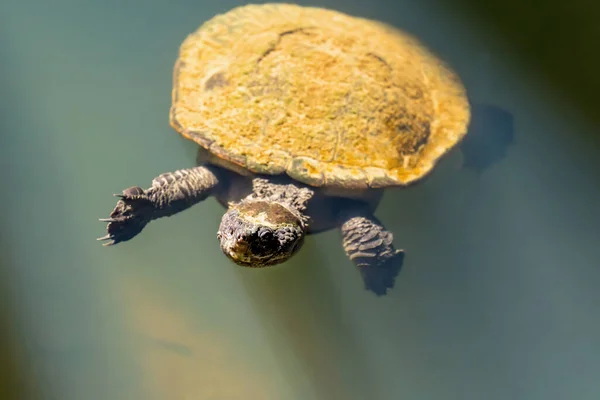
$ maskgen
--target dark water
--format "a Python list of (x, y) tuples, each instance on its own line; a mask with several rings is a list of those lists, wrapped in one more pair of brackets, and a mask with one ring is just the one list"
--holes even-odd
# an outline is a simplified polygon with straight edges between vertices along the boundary
[(156, 174), (194, 164), (195, 147), (177, 136), (168, 126), (172, 67), (180, 41), (203, 21), (240, 3), (231, 1), (11, 1), (0, 3), (2, 134), (1, 138), (3, 250), (11, 263), (7, 279), (18, 315), (16, 324), (25, 350), (19, 366), (36, 383), (39, 399), (241, 399), (245, 400), (430, 399), (524, 399), (528, 400), (597, 399), (600, 394), (600, 321), (597, 314), (600, 257), (598, 219), (600, 192), (593, 155), (576, 138), (589, 128), (535, 80), (535, 73), (513, 70), (509, 54), (486, 39), (482, 27), (432, 2), (324, 2), (317, 4), (387, 21), (416, 34), (460, 72), (474, 100), (504, 107), (514, 113), (517, 139), (504, 161), (481, 174), (459, 169), (460, 154), (450, 155), (426, 184), (387, 194), (377, 215), (395, 232), (396, 242), (407, 251), (405, 267), (392, 294), (380, 299), (362, 290), (360, 278), (345, 257), (336, 231), (310, 238), (301, 253), (284, 267), (258, 273), (233, 267), (221, 253), (214, 236), (223, 211), (213, 199), (178, 216), (150, 225), (138, 239), (107, 250), (94, 240), (105, 228), (95, 218), (105, 216), (115, 203), (110, 194), (132, 185), (147, 185)]

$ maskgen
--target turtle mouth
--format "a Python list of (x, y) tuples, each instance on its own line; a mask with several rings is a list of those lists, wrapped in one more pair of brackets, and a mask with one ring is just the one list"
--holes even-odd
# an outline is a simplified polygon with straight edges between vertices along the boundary
[(272, 266), (280, 263), (286, 260), (276, 256), (277, 252), (258, 253), (256, 247), (252, 245), (250, 240), (244, 238), (220, 237), (221, 249), (226, 256), (236, 264), (244, 267), (257, 268), (262, 268)]

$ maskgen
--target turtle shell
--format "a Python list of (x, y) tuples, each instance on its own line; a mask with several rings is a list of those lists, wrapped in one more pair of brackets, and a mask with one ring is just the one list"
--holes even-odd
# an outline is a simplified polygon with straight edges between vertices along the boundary
[(170, 116), (171, 125), (185, 137), (196, 142), (215, 156), (254, 173), (267, 174), (286, 174), (296, 180), (312, 186), (351, 189), (378, 188), (407, 185), (420, 179), (433, 169), (437, 161), (464, 137), (471, 117), (465, 89), (457, 75), (412, 36), (379, 22), (355, 17), (331, 10), (286, 4), (264, 4), (238, 7), (205, 23), (182, 43), (174, 74), (173, 101)]

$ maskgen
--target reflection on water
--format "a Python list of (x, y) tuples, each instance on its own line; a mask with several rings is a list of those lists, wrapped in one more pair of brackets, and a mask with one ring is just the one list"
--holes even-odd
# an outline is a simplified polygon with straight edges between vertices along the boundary
[(276, 392), (267, 376), (254, 368), (255, 360), (246, 359), (242, 353), (236, 351), (237, 345), (221, 335), (209, 326), (197, 326), (192, 323), (194, 316), (188, 315), (175, 305), (169, 304), (169, 300), (156, 283), (146, 282), (134, 276), (128, 276), (119, 283), (119, 293), (124, 304), (128, 327), (135, 333), (135, 346), (138, 353), (136, 357), (140, 366), (139, 385), (156, 399), (183, 399), (187, 398), (202, 399), (278, 399)]
[(497, 105), (515, 114), (516, 141), (506, 158), (481, 174), (456, 168), (458, 153), (449, 156), (426, 184), (385, 195), (378, 214), (407, 252), (405, 266), (391, 295), (379, 299), (363, 290), (361, 279), (344, 255), (337, 231), (309, 238), (301, 254), (284, 267), (259, 272), (238, 269), (222, 256), (215, 235), (223, 209), (212, 200), (170, 219), (153, 223), (134, 241), (106, 250), (94, 240), (104, 227), (96, 221), (113, 207), (112, 193), (134, 184), (145, 185), (158, 173), (194, 165), (195, 148), (168, 128), (172, 67), (180, 41), (202, 21), (240, 3), (234, 2), (57, 1), (3, 2), (0, 6), (3, 83), (0, 159), (5, 179), (1, 201), (6, 242), (12, 253), (10, 277), (27, 357), (21, 367), (35, 377), (44, 399), (87, 400), (221, 398), (305, 400), (368, 399), (596, 399), (600, 390), (599, 324), (595, 293), (600, 281), (597, 216), (598, 210), (597, 160), (577, 142), (577, 133), (588, 129), (527, 79), (504, 67), (505, 53), (482, 69), (478, 56), (484, 48), (466, 23), (445, 10), (421, 2), (325, 2), (320, 3), (360, 15), (384, 19), (414, 32), (450, 62), (464, 79), (475, 102)]
[(507, 156), (512, 145), (514, 145), (515, 139), (514, 117), (511, 112), (498, 107), (486, 104), (474, 104), (472, 107), (472, 117), (468, 134), (459, 146), (463, 160), (462, 167), (467, 169), (482, 173), (496, 164), (503, 161)]

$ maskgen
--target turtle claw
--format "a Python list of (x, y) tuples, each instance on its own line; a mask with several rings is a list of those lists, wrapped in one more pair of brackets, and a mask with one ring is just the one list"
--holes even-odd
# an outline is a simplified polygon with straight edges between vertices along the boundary
[(95, 239), (98, 241), (105, 241), (107, 242), (101, 244), (104, 246), (110, 246), (115, 244), (115, 241), (111, 239), (111, 237), (110, 235), (106, 235), (102, 237)]
[(115, 207), (108, 217), (99, 219), (102, 222), (107, 222), (107, 235), (97, 239), (99, 241), (107, 241), (102, 245), (107, 246), (130, 240), (142, 231), (145, 226), (152, 218), (155, 208), (151, 200), (142, 189), (135, 187), (124, 190), (122, 194), (115, 194), (119, 199)]

